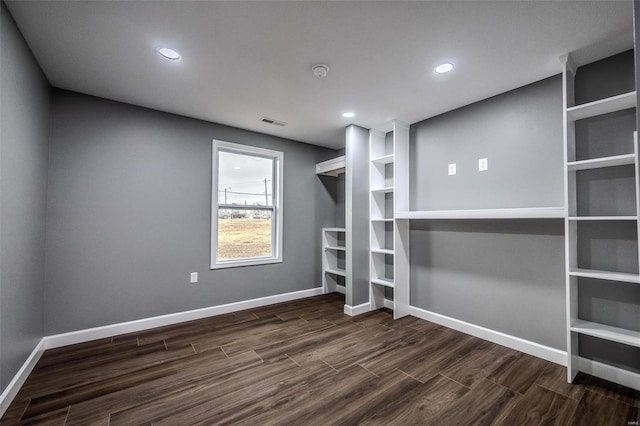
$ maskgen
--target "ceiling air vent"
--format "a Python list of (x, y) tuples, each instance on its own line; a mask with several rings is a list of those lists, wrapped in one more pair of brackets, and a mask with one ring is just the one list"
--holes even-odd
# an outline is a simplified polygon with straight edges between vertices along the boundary
[(264, 123), (271, 124), (282, 127), (286, 126), (287, 123), (282, 121), (277, 120), (266, 117), (262, 117), (261, 120)]

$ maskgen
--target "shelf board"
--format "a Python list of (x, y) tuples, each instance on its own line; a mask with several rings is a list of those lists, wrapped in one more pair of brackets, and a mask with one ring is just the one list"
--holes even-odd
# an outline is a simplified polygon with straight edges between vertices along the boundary
[(346, 167), (346, 156), (341, 156), (336, 158), (332, 159), (316, 164), (316, 174), (321, 175), (333, 176), (337, 176), (340, 174), (345, 173)]
[(573, 171), (602, 168), (626, 165), (631, 165), (635, 163), (635, 154), (624, 154), (626, 155), (621, 155), (576, 161), (567, 163), (567, 167), (568, 171)]
[(395, 283), (392, 279), (384, 278), (376, 278), (371, 280), (371, 283), (384, 286), (386, 287), (393, 288), (395, 287)]
[(635, 107), (636, 105), (636, 91), (619, 95), (572, 107), (566, 109), (568, 121), (574, 121), (618, 111)]
[(578, 277), (591, 278), (614, 281), (625, 282), (640, 284), (640, 274), (635, 274), (625, 273), (604, 271), (600, 270), (582, 269), (578, 268), (569, 272), (569, 275)]
[(568, 218), (571, 221), (634, 221), (638, 219), (638, 216), (573, 216)]
[(346, 232), (346, 229), (344, 228), (323, 228), (323, 231), (328, 232)]
[(371, 219), (371, 222), (384, 222), (389, 223), (393, 222), (394, 219), (392, 218), (379, 218), (375, 219)]
[(345, 276), (346, 278), (346, 271), (341, 269), (328, 268), (323, 271), (326, 273), (328, 273), (336, 275)]
[(346, 247), (338, 246), (326, 246), (325, 249), (341, 251), (346, 251)]
[(396, 213), (396, 219), (430, 219), (434, 220), (461, 219), (536, 219), (559, 218), (565, 218), (565, 207), (535, 207), (533, 208), (517, 208), (495, 209), (459, 210), (410, 211), (401, 211)]
[(631, 346), (640, 347), (640, 332), (616, 327), (598, 323), (580, 320), (575, 320), (570, 328), (572, 332), (574, 332), (599, 338)]
[(379, 188), (371, 189), (371, 192), (374, 193), (390, 193), (394, 191), (394, 187), (386, 187), (382, 188)]
[(394, 250), (392, 249), (371, 249), (372, 254), (373, 253), (376, 253), (388, 255), (392, 255), (394, 254)]
[(391, 154), (380, 157), (376, 158), (371, 160), (371, 162), (377, 165), (382, 165), (389, 164), (394, 162), (394, 154)]

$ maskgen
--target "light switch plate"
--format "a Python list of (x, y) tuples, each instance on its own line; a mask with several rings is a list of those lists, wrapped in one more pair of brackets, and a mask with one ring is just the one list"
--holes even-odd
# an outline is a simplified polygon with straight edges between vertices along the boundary
[(191, 273), (190, 274), (190, 283), (197, 283), (198, 281), (198, 274), (197, 272), (193, 272)]
[(448, 174), (449, 176), (456, 175), (456, 163), (452, 163), (448, 165)]
[(487, 171), (488, 169), (488, 159), (486, 158), (482, 158), (478, 160), (478, 170), (481, 171)]

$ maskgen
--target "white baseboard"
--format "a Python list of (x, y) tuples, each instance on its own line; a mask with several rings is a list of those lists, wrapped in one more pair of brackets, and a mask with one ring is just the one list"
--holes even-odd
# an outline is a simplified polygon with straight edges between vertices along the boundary
[(538, 357), (563, 366), (567, 366), (567, 352), (563, 351), (510, 335), (446, 316), (412, 306), (410, 306), (409, 311), (410, 315), (466, 333), (476, 337)]
[(384, 302), (383, 300), (384, 306), (385, 308), (393, 310), (394, 308), (394, 301), (390, 299), (384, 298)]
[(0, 417), (2, 417), (37, 363), (44, 351), (45, 350), (44, 339), (41, 339), (22, 366), (7, 386), (0, 396)]
[(344, 313), (350, 316), (356, 316), (370, 311), (370, 304), (371, 303), (367, 302), (356, 306), (344, 305)]
[(98, 327), (66, 333), (48, 336), (44, 337), (45, 349), (49, 349), (98, 339), (123, 334), (209, 317), (272, 304), (284, 302), (323, 294), (323, 290), (320, 286), (316, 288), (253, 299), (221, 305), (187, 311), (121, 323)]
[(579, 370), (590, 375), (622, 385), (633, 389), (640, 390), (640, 374), (627, 370), (581, 357), (579, 359)]
[(0, 396), (0, 417), (2, 417), (35, 366), (40, 357), (45, 350), (77, 343), (81, 343), (102, 338), (174, 324), (238, 311), (288, 301), (315, 296), (323, 294), (322, 287), (259, 298), (171, 314), (93, 328), (43, 337), (4, 391)]
[(336, 285), (336, 291), (343, 294), (346, 294), (346, 286)]

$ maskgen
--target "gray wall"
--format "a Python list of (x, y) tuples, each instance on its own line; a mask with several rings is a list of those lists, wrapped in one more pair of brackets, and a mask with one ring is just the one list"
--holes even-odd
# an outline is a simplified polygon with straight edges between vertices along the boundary
[[(412, 125), (410, 134), (411, 160), (411, 210), (433, 210), (559, 206), (563, 205), (562, 89), (560, 76), (555, 76), (518, 89)], [(478, 162), (479, 158), (488, 158), (489, 170), (478, 173)], [(454, 177), (447, 174), (449, 163), (457, 163), (457, 173)]]
[[(45, 329), (46, 335), (317, 287), (320, 283), (321, 263), (319, 238), (322, 226), (334, 226), (335, 200), (315, 174), (315, 163), (334, 156), (335, 151), (256, 133), (60, 90), (54, 90), (48, 203)], [(213, 138), (233, 142), (284, 151), (284, 263), (209, 271), (211, 175), (211, 142)], [(200, 283), (189, 285), (189, 272), (199, 272)]]
[(4, 4), (0, 3), (1, 56), (0, 69), (0, 91), (2, 98), (0, 110), (0, 391), (5, 388), (43, 335), (44, 250), (50, 98), (49, 85), (18, 30)]
[(536, 221), (413, 221), (411, 225), (411, 305), (562, 350), (566, 350), (564, 266), (564, 225), (562, 220)]
[[(565, 321), (564, 226), (562, 220), (470, 221), (411, 221), (411, 305), (562, 350), (566, 349)], [(410, 131), (411, 154), (411, 192), (412, 210), (563, 206), (562, 90), (560, 76), (555, 76), (413, 125)], [(488, 157), (489, 171), (477, 172), (477, 159)], [(457, 162), (457, 176), (447, 176), (447, 164)]]
[(351, 185), (351, 189), (347, 189), (347, 196), (351, 195), (351, 211), (347, 210), (347, 230), (351, 225), (352, 251), (347, 255), (351, 256), (351, 290), (347, 289), (346, 304), (356, 306), (369, 301), (369, 199), (370, 195), (369, 186), (369, 130), (353, 125), (346, 127), (345, 139), (347, 162), (347, 174), (351, 174), (351, 179), (346, 178), (346, 185)]

